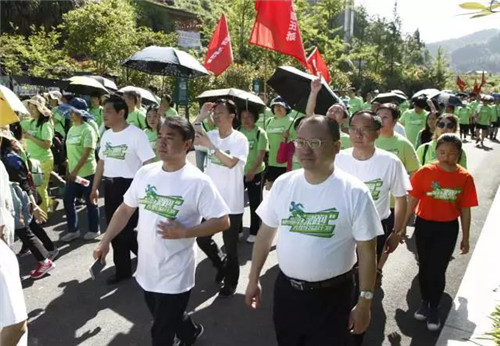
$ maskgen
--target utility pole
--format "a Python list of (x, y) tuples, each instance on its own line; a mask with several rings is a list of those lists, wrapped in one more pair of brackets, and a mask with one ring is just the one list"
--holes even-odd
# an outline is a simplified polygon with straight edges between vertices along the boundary
[(343, 25), (344, 37), (344, 41), (347, 42), (352, 42), (354, 23), (354, 13), (353, 9), (354, 5), (354, 0), (345, 0), (344, 3), (344, 21)]

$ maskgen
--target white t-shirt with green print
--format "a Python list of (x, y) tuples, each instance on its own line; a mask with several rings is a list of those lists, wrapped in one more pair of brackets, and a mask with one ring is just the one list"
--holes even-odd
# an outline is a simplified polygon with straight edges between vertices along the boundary
[(325, 280), (345, 273), (351, 269), (356, 261), (356, 241), (368, 241), (383, 233), (379, 217), (367, 187), (359, 180), (337, 169), (322, 183), (313, 185), (306, 181), (303, 168), (281, 175), (274, 183), (269, 194), (258, 207), (257, 212), (264, 224), (278, 229), (277, 250), (279, 268), (284, 274), (291, 278), (313, 282)]
[(381, 220), (386, 219), (390, 214), (390, 197), (391, 193), (395, 197), (407, 196), (407, 191), (411, 190), (411, 184), (408, 175), (402, 162), (397, 156), (384, 150), (376, 149), (373, 155), (370, 159), (362, 161), (358, 160), (353, 157), (353, 147), (340, 152), (335, 159), (335, 166), (352, 175), (364, 182), (368, 188), (374, 201)]

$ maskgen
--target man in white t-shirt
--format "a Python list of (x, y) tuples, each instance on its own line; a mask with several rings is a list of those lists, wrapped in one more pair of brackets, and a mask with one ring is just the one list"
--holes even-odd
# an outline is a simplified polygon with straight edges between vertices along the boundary
[[(154, 161), (155, 155), (150, 145), (146, 134), (141, 130), (127, 123), (128, 108), (124, 100), (116, 96), (112, 96), (105, 102), (103, 112), (103, 119), (105, 126), (109, 128), (101, 138), (101, 145), (99, 151), (99, 160), (94, 178), (90, 199), (94, 204), (98, 204), (99, 186), (102, 177), (104, 177), (105, 197), (105, 212), (108, 226), (114, 213), (123, 201), (123, 196), (128, 189), (137, 171), (144, 165)], [(113, 239), (113, 257), (115, 265), (116, 273), (107, 280), (108, 284), (115, 284), (132, 276), (132, 270), (130, 252), (137, 254), (137, 242), (135, 230), (139, 214), (135, 213), (119, 236)], [(79, 237), (79, 232), (75, 232), (75, 237)]]
[[(324, 116), (313, 116), (305, 119), (299, 127), (296, 142), (296, 155), (303, 168), (284, 174), (276, 180), (269, 194), (256, 211), (263, 221), (253, 248), (252, 264), (245, 300), (248, 306), (255, 309), (261, 303), (261, 291), (259, 277), (277, 231), (279, 235), (277, 241), (278, 263), (280, 270), (274, 289), (274, 307), (273, 316), (278, 345), (345, 345), (350, 330), (354, 333), (364, 333), (370, 322), (370, 312), (376, 273), (376, 238), (382, 231), (374, 203), (366, 186), (359, 180), (341, 171), (334, 169), (334, 160), (340, 149), (340, 133), (338, 123)], [(354, 292), (353, 267), (356, 262), (356, 248), (359, 256), (359, 277), (361, 292), (357, 305), (351, 310), (351, 300)]]
[(235, 293), (239, 278), (239, 264), (237, 252), (239, 233), (242, 229), (242, 219), (244, 211), (244, 170), (249, 150), (248, 140), (245, 135), (238, 131), (233, 129), (233, 122), (237, 112), (236, 106), (233, 101), (220, 99), (215, 103), (205, 103), (196, 119), (195, 124), (200, 123), (210, 115), (210, 111), (213, 110), (213, 118), (217, 129), (206, 133), (202, 131), (196, 134), (195, 144), (208, 148), (208, 153), (205, 173), (211, 178), (230, 210), (229, 214), (231, 223), (230, 228), (223, 233), (223, 238), (226, 255), (225, 260), (215, 243), (211, 237), (199, 237), (196, 242), (207, 255), (217, 269), (216, 282), (225, 281), (219, 293), (219, 297), (228, 297)]
[(210, 179), (186, 160), (188, 151), (192, 145), (194, 138), (194, 129), (185, 118), (177, 117), (167, 117), (160, 130), (157, 147), (158, 158), (162, 161), (142, 167), (137, 173), (124, 197), (124, 201), (116, 211), (101, 242), (94, 251), (94, 258), (104, 261), (109, 249), (109, 244), (122, 230), (135, 211), (139, 208), (138, 238), (139, 248), (137, 269), (135, 275), (137, 281), (144, 291), (146, 303), (154, 319), (151, 331), (152, 345), (173, 345), (175, 336), (179, 338), (182, 344), (191, 345), (203, 333), (203, 327), (193, 322), (185, 312), (191, 291), (195, 283), (195, 238), (199, 236), (207, 236), (229, 228), (228, 208)]

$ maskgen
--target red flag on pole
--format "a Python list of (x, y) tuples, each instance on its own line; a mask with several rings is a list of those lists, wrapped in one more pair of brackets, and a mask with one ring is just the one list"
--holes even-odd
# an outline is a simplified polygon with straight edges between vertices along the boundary
[(466, 87), (466, 83), (458, 76), (457, 75), (456, 83), (460, 91), (464, 91)]
[(252, 31), (249, 43), (255, 45), (270, 49), (294, 57), (307, 68), (307, 62), (297, 19), (292, 0), (257, 0), (255, 4), (255, 9), (257, 10), (257, 14)]
[(227, 69), (233, 61), (233, 56), (231, 42), (228, 28), (225, 16), (222, 14), (211, 39), (208, 48), (204, 63), (205, 68), (213, 72), (217, 76)]
[(485, 85), (487, 82), (485, 78), (484, 71), (482, 73), (482, 77), (481, 82), (479, 88), (481, 89), (483, 85)]
[(308, 69), (312, 74), (317, 75), (319, 71), (323, 77), (328, 84), (330, 81), (330, 76), (328, 68), (326, 63), (320, 53), (319, 49), (316, 47), (307, 59)]
[(481, 88), (477, 83), (477, 78), (476, 80), (475, 78), (474, 85), (472, 93), (476, 94), (476, 95), (480, 93), (481, 89)]

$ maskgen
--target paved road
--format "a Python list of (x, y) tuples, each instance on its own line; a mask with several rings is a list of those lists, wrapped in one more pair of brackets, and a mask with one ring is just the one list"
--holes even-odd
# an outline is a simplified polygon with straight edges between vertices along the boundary
[[(34, 346), (105, 345), (149, 345), (150, 316), (146, 309), (140, 289), (133, 279), (117, 287), (109, 287), (104, 282), (114, 269), (108, 268), (94, 281), (89, 277), (88, 268), (92, 262), (91, 253), (96, 243), (77, 240), (69, 244), (57, 243), (62, 252), (56, 262), (57, 267), (49, 276), (37, 281), (26, 279), (23, 283), (29, 317), (29, 344)], [(258, 311), (249, 311), (244, 304), (244, 295), (251, 258), (251, 245), (241, 242), (239, 247), (241, 272), (241, 278), (236, 295), (228, 299), (217, 299), (218, 288), (213, 281), (215, 271), (202, 252), (198, 250), (197, 284), (193, 291), (189, 307), (195, 320), (205, 325), (206, 332), (197, 344), (201, 346), (216, 345), (275, 345), (271, 315), (272, 307), (272, 287), (277, 273), (276, 252), (272, 250), (263, 272), (263, 305)], [(377, 290), (373, 308), (373, 320), (365, 339), (365, 345), (434, 345), (439, 334), (427, 331), (424, 324), (413, 319), (412, 315), (420, 301), (416, 276), (415, 246), (411, 228), (408, 233), (409, 240), (390, 257), (385, 268), (382, 289)], [(471, 236), (471, 248), (475, 244), (500, 181), (500, 144), (491, 143), (493, 150), (486, 152), (468, 143), (466, 147), (469, 160), (469, 168), (475, 176), (481, 206), (474, 209)], [(466, 300), (461, 306), (451, 306), (470, 256), (460, 256), (457, 249), (448, 271), (446, 292), (440, 310), (444, 316), (452, 309), (468, 309)], [(51, 238), (57, 240), (65, 228), (64, 213), (60, 206), (47, 229)], [(26, 275), (34, 265), (33, 257), (25, 257), (20, 260), (22, 274)], [(247, 211), (243, 225), (248, 226), (249, 220)], [(222, 243), (220, 235), (216, 237), (218, 243)], [(86, 224), (84, 212), (81, 223)], [(17, 251), (21, 244), (16, 244)]]

